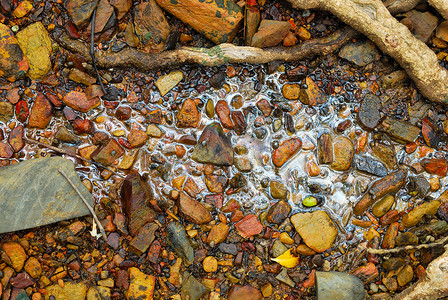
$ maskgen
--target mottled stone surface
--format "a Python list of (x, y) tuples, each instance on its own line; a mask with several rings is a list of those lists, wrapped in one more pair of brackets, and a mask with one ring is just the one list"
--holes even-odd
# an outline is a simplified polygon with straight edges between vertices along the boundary
[(0, 233), (25, 229), (39, 226), (73, 218), (88, 215), (89, 211), (82, 200), (68, 182), (57, 170), (61, 167), (88, 201), (92, 204), (92, 199), (91, 195), (82, 183), (74, 170), (74, 165), (70, 160), (59, 157), (52, 157), (50, 158), (42, 158), (30, 160), (16, 164), (10, 165), (0, 168), (0, 205), (2, 208), (0, 211)]

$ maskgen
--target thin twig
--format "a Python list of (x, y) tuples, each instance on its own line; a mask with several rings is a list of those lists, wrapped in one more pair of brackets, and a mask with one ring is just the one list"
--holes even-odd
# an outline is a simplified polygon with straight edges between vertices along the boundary
[(74, 157), (86, 162), (90, 163), (107, 170), (113, 173), (113, 174), (121, 177), (124, 178), (124, 176), (120, 174), (109, 168), (101, 163), (90, 160), (83, 157), (74, 153), (72, 153), (54, 146), (49, 145), (29, 138), (23, 137), (23, 140), (30, 143), (36, 144), (40, 146), (45, 147), (56, 152)]
[(448, 236), (445, 237), (440, 239), (432, 243), (416, 245), (414, 246), (410, 245), (391, 249), (378, 249), (368, 248), (367, 251), (372, 254), (380, 254), (380, 255), (393, 253), (397, 253), (403, 251), (413, 250), (426, 249), (438, 246), (441, 246), (448, 242)]
[(95, 221), (100, 230), (101, 233), (105, 241), (108, 242), (106, 233), (97, 216), (95, 213), (93, 208), (84, 197), (78, 189), (71, 180), (62, 169), (61, 166), (58, 170), (61, 174), (69, 183), (76, 192), (80, 197), (88, 208), (92, 214)]
[(91, 26), (91, 32), (90, 51), (90, 55), (92, 59), (92, 64), (96, 74), (97, 80), (99, 83), (104, 94), (106, 94), (106, 92), (97, 68), (96, 63), (94, 48), (94, 43), (95, 25), (95, 21), (97, 8), (95, 8), (92, 15)]

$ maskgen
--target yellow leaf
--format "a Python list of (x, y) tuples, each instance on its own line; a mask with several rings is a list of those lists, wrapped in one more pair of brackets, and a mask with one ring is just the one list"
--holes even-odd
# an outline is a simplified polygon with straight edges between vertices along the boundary
[(272, 258), (270, 259), (278, 263), (283, 266), (288, 268), (292, 268), (296, 267), (299, 263), (300, 261), (299, 257), (297, 257), (291, 254), (291, 250), (293, 249), (290, 249), (284, 253), (276, 258)]

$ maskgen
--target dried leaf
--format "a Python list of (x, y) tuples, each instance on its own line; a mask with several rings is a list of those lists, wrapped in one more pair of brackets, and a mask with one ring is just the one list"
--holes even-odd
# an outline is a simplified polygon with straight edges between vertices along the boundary
[(297, 257), (291, 254), (291, 250), (293, 249), (290, 249), (284, 253), (276, 258), (272, 258), (270, 259), (276, 262), (285, 267), (290, 268), (296, 267), (298, 265), (300, 261), (299, 257)]

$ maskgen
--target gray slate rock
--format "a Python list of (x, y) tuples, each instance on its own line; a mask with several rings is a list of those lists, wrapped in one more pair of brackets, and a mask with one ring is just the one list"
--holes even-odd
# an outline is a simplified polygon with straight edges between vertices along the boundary
[(182, 299), (197, 300), (198, 300), (206, 294), (206, 293), (210, 291), (203, 285), (192, 275), (185, 272), (184, 277), (188, 277), (183, 283), (182, 285), (181, 294)]
[(88, 202), (93, 205), (92, 197), (87, 188), (83, 185), (74, 169), (74, 165), (72, 161), (61, 157), (44, 158), (34, 159), (10, 165), (0, 168), (0, 233), (9, 232), (31, 228), (91, 214), (82, 200), (69, 183), (58, 171), (60, 167), (68, 176)]
[(176, 222), (172, 222), (166, 227), (167, 239), (170, 247), (172, 247), (176, 254), (182, 258), (186, 267), (192, 264), (194, 260), (194, 254), (193, 249), (187, 236), (185, 229), (180, 223)]
[(360, 156), (355, 156), (354, 161), (354, 165), (356, 169), (362, 172), (372, 175), (380, 177), (385, 177), (388, 173), (387, 168), (385, 167), (383, 163), (368, 156), (362, 156), (358, 155)]
[(366, 295), (362, 281), (358, 278), (354, 276), (347, 273), (337, 272), (316, 272), (316, 278), (317, 300), (344, 300), (348, 299), (355, 300), (365, 300)]

